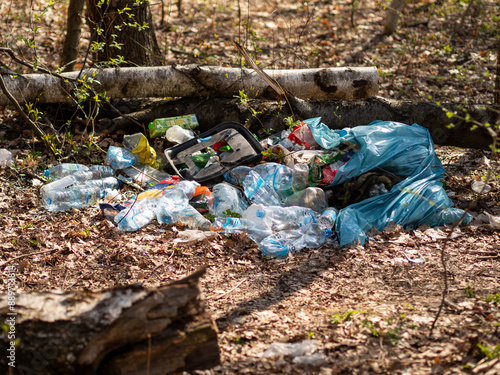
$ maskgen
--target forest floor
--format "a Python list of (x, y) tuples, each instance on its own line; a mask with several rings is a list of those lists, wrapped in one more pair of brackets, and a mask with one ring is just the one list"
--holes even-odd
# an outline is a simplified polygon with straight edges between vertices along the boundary
[[(500, 374), (500, 232), (490, 225), (485, 213), (500, 216), (500, 162), (490, 151), (436, 146), (436, 152), (446, 169), (446, 187), (457, 207), (469, 209), (475, 220), (449, 235), (449, 228), (420, 228), (411, 230), (391, 225), (379, 233), (372, 233), (366, 245), (340, 248), (334, 240), (317, 249), (297, 251), (283, 259), (263, 258), (256, 245), (244, 235), (215, 235), (211, 240), (189, 245), (174, 241), (182, 227), (161, 226), (155, 221), (134, 233), (119, 232), (112, 223), (103, 218), (98, 207), (52, 213), (42, 208), (39, 190), (43, 168), (63, 162), (95, 163), (105, 158), (97, 146), (121, 143), (123, 134), (100, 134), (98, 125), (92, 138), (75, 122), (74, 137), (56, 159), (9, 106), (0, 110), (0, 147), (13, 151), (16, 167), (0, 169), (0, 262), (17, 265), (17, 292), (96, 290), (139, 283), (152, 288), (180, 278), (206, 265), (207, 271), (200, 285), (205, 304), (217, 325), (222, 364), (213, 369), (197, 373), (218, 374), (252, 373), (317, 374)], [(382, 37), (385, 2), (264, 1), (250, 2), (183, 1), (181, 15), (174, 4), (164, 4), (164, 21), (160, 22), (163, 1), (152, 6), (158, 38), (167, 63), (238, 64), (239, 58), (231, 40), (240, 38), (264, 68), (297, 68), (339, 66), (378, 66), (380, 74), (380, 96), (395, 99), (486, 104), (492, 103), (498, 34), (498, 5), (488, 1), (476, 2), (466, 14), (467, 4), (454, 1), (422, 1), (409, 4), (402, 14), (397, 34)], [(39, 29), (35, 34), (38, 62), (50, 69), (56, 69), (64, 33), (65, 6), (57, 1), (37, 18)], [(20, 36), (31, 35), (29, 8), (8, 0), (0, 5), (0, 13), (7, 21), (0, 25), (1, 43), (31, 62), (34, 50), (26, 47)], [(312, 355), (282, 355), (267, 357), (261, 355), (272, 343), (310, 343)], [(491, 191), (478, 197), (470, 184), (488, 174)], [(448, 291), (442, 313), (430, 334), (445, 288), (443, 259), (446, 264)], [(82, 57), (88, 41), (88, 32), (83, 33)], [(20, 68), (0, 55), (0, 59), (11, 68)], [(5, 293), (6, 281), (0, 279), (0, 290)], [(33, 1), (35, 10), (42, 1)]]

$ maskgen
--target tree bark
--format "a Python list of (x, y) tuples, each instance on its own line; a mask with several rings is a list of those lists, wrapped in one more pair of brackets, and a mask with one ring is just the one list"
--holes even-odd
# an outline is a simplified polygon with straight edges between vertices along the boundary
[[(199, 296), (198, 279), (204, 273), (203, 269), (189, 277), (156, 289), (145, 289), (139, 286), (129, 286), (101, 292), (83, 292), (61, 293), (49, 292), (33, 294), (23, 294), (16, 296), (14, 310), (18, 315), (9, 315), (7, 296), (0, 297), (0, 315), (9, 327), (15, 326), (14, 335), (20, 342), (15, 347), (15, 372), (27, 374), (146, 374), (164, 374), (176, 371), (189, 371), (213, 367), (220, 362), (215, 327), (209, 315), (205, 312)], [(1, 333), (0, 348), (3, 353), (8, 353), (10, 344), (6, 333)], [(5, 370), (9, 359), (3, 354), (0, 358), (0, 363)], [(13, 316), (15, 321), (13, 326), (11, 320)]]
[(392, 0), (390, 5), (388, 6), (386, 14), (386, 19), (384, 27), (384, 34), (389, 35), (393, 33), (397, 30), (399, 19), (400, 14), (404, 7), (406, 2), (405, 0)]
[(500, 105), (500, 41), (499, 39), (498, 46), (497, 58), (496, 67), (495, 87), (494, 98), (494, 103), (498, 105), (499, 103)]
[[(211, 99), (185, 99), (157, 101), (143, 110), (110, 120), (103, 121), (102, 126), (108, 126), (110, 133), (123, 128), (133, 133), (134, 122), (128, 117), (132, 117), (140, 123), (146, 124), (157, 118), (178, 116), (188, 114), (195, 114), (200, 124), (199, 131), (205, 131), (218, 124), (229, 121), (245, 124), (262, 139), (270, 132), (276, 132), (285, 128), (283, 119), (292, 115), (299, 119), (318, 117), (332, 130), (365, 125), (377, 120), (394, 121), (410, 124), (416, 123), (428, 129), (436, 144), (489, 150), (493, 140), (487, 130), (481, 128), (471, 131), (473, 123), (463, 120), (468, 112), (472, 119), (484, 123), (495, 124), (498, 120), (498, 109), (484, 109), (483, 106), (444, 103), (439, 106), (431, 102), (396, 101), (378, 97), (364, 100), (312, 101), (302, 101), (298, 99), (291, 103), (292, 109), (287, 105), (274, 101), (253, 100), (243, 103), (236, 99), (215, 98)], [(459, 117), (448, 118), (446, 111), (458, 112)]]
[[(93, 87), (97, 92), (106, 93), (107, 97), (114, 99), (125, 98), (166, 97), (229, 97), (238, 96), (242, 91), (248, 99), (259, 98), (276, 98), (275, 92), (251, 69), (230, 68), (211, 66), (186, 65), (181, 66), (104, 69), (99, 70), (91, 69), (85, 70), (81, 76), (76, 72), (61, 73), (63, 77), (74, 80), (80, 77), (92, 77), (95, 72)], [(378, 88), (378, 70), (374, 67), (358, 67), (352, 68), (299, 69), (289, 70), (263, 70), (279, 82), (282, 88), (303, 99), (315, 100), (330, 99), (362, 99), (376, 95)], [(42, 103), (55, 103), (69, 101), (74, 88), (74, 83), (65, 81), (53, 76), (41, 74), (29, 74), (19, 78), (5, 77), (6, 86), (19, 102), (32, 102), (36, 100)], [(9, 104), (4, 96), (0, 96), (0, 106)]]
[(154, 31), (154, 27), (148, 0), (112, 0), (104, 2), (97, 0), (87, 0), (87, 20), (92, 33), (92, 42), (101, 48), (94, 48), (93, 57), (95, 62), (104, 62), (109, 63), (123, 58), (124, 62), (118, 65), (123, 66), (153, 66), (162, 65), (159, 48)]
[(66, 35), (61, 56), (60, 65), (68, 71), (72, 71), (76, 62), (78, 55), (78, 48), (81, 32), (82, 18), (85, 0), (70, 0), (68, 8), (66, 31)]

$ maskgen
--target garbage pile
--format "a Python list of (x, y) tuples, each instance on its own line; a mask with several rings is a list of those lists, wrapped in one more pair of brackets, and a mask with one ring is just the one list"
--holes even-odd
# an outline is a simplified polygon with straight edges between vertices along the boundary
[[(298, 123), (293, 129), (284, 131), (259, 141), (240, 124), (222, 124), (207, 132), (197, 135), (178, 125), (174, 136), (178, 145), (164, 151), (168, 165), (163, 169), (146, 137), (141, 133), (125, 136), (122, 147), (109, 146), (105, 166), (86, 166), (75, 164), (61, 164), (46, 172), (54, 181), (41, 188), (44, 208), (54, 211), (83, 207), (106, 197), (116, 195), (122, 181), (143, 186), (146, 190), (120, 204), (100, 203), (103, 215), (114, 222), (121, 231), (135, 231), (155, 219), (161, 224), (180, 224), (190, 229), (228, 233), (245, 233), (254, 241), (265, 256), (279, 257), (304, 248), (317, 248), (336, 235), (341, 246), (356, 243), (364, 244), (372, 227), (381, 230), (391, 222), (413, 229), (423, 224), (442, 226), (461, 220), (464, 224), (472, 221), (472, 216), (454, 207), (443, 188), (444, 168), (435, 153), (433, 143), (428, 131), (419, 125), (377, 121), (365, 126), (335, 130), (329, 129), (318, 117)], [(149, 129), (157, 136), (160, 128), (157, 124)], [(161, 129), (169, 132), (172, 126)]]

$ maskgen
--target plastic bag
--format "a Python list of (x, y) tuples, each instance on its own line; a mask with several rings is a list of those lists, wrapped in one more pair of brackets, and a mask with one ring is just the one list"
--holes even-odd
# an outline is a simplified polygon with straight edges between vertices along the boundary
[(434, 145), (428, 130), (416, 124), (410, 126), (402, 123), (383, 121), (376, 121), (366, 126), (360, 126), (352, 129), (332, 130), (320, 124), (315, 118), (311, 131), (317, 142), (321, 145), (333, 148), (344, 142), (358, 143), (360, 148), (347, 163), (339, 168), (330, 186), (335, 186), (367, 172), (379, 170), (407, 177), (393, 187), (389, 193), (373, 197), (340, 210), (335, 227), (341, 247), (358, 241), (362, 246), (367, 238), (366, 233), (373, 227), (380, 231), (392, 222), (407, 228), (415, 228), (423, 224), (434, 226), (450, 225), (459, 220), (466, 224), (472, 220), (472, 216), (460, 209), (453, 208), (453, 203), (446, 194), (441, 182), (444, 177), (444, 168), (434, 151)]

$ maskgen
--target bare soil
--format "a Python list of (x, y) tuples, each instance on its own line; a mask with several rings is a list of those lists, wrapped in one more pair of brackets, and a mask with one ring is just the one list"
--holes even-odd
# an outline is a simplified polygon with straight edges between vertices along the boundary
[[(184, 244), (173, 242), (183, 228), (152, 223), (134, 233), (119, 232), (112, 223), (103, 218), (98, 207), (51, 213), (41, 207), (39, 177), (45, 167), (68, 161), (89, 164), (105, 158), (98, 145), (120, 144), (123, 134), (90, 133), (71, 116), (74, 137), (56, 159), (9, 107), (0, 110), (0, 147), (14, 152), (17, 167), (0, 169), (0, 265), (17, 265), (17, 293), (53, 290), (97, 290), (138, 283), (152, 288), (180, 278), (206, 265), (207, 271), (200, 284), (206, 306), (218, 326), (222, 364), (201, 374), (272, 373), (299, 374), (500, 374), (500, 232), (490, 225), (484, 213), (500, 216), (500, 161), (489, 151), (436, 146), (436, 152), (446, 168), (446, 187), (457, 207), (469, 209), (475, 221), (450, 233), (449, 228), (423, 228), (407, 230), (395, 225), (372, 235), (367, 245), (341, 248), (333, 240), (318, 249), (297, 251), (284, 259), (265, 259), (246, 235), (219, 235), (199, 243)], [(160, 22), (162, 3), (152, 5), (158, 37), (167, 64), (189, 62), (237, 65), (239, 58), (231, 40), (240, 38), (265, 68), (291, 68), (376, 65), (380, 70), (380, 96), (399, 99), (447, 101), (487, 104), (492, 102), (498, 31), (498, 5), (487, 1), (477, 2), (465, 15), (463, 25), (457, 30), (468, 4), (451, 1), (409, 3), (401, 16), (398, 34), (382, 37), (385, 1), (349, 2), (222, 2), (196, 0), (183, 2), (181, 15), (174, 4), (166, 3), (164, 21)], [(65, 4), (57, 3), (42, 14), (39, 1), (33, 1), (34, 9), (42, 16), (35, 37), (39, 62), (49, 69), (56, 69), (64, 31)], [(0, 26), (1, 43), (14, 49), (19, 56), (32, 62), (34, 52), (19, 39), (33, 34), (29, 26), (29, 5), (9, 1), (1, 3), (0, 10), (6, 22)], [(260, 355), (273, 343), (301, 343), (309, 341), (317, 345), (313, 356), (280, 355), (267, 358)], [(471, 182), (488, 174), (491, 191), (478, 197), (471, 189)], [(445, 277), (449, 286), (442, 312), (430, 336), (430, 331), (442, 300)], [(5, 294), (7, 281), (0, 279), (0, 288)], [(82, 58), (88, 42), (86, 31), (83, 42)], [(11, 68), (22, 69), (0, 56)], [(123, 194), (134, 194), (128, 186)]]

